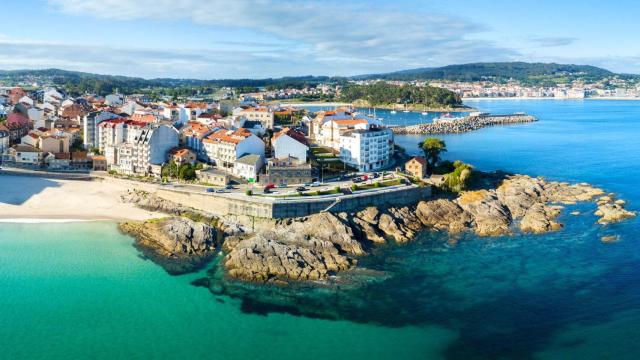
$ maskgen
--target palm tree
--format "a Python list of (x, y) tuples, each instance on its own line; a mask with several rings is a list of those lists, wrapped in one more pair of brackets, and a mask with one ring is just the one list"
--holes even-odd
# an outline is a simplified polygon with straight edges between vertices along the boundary
[(427, 161), (427, 172), (431, 173), (440, 159), (440, 154), (447, 151), (445, 142), (438, 138), (425, 138), (419, 145), (420, 149), (424, 152), (425, 157)]

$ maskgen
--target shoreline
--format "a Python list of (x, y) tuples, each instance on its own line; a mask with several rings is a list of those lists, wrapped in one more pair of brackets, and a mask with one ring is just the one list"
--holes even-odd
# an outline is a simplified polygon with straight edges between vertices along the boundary
[(129, 184), (94, 178), (90, 180), (74, 180), (15, 175), (1, 175), (0, 180), (0, 188), (11, 189), (0, 194), (0, 223), (54, 223), (100, 221), (146, 220), (158, 217), (159, 213), (140, 209), (132, 205), (121, 201), (121, 195), (130, 188)]
[(115, 221), (115, 219), (90, 219), (72, 218), (68, 218), (34, 217), (15, 217), (11, 218), (7, 217), (0, 217), (0, 223), (28, 224), (44, 224), (67, 223), (95, 222), (98, 221)]
[(620, 97), (597, 97), (575, 98), (565, 98), (543, 97), (472, 97), (470, 98), (462, 98), (462, 102), (469, 101), (498, 101), (507, 100), (511, 101), (526, 100), (544, 100), (567, 101), (573, 101), (598, 100), (627, 101), (640, 101), (640, 97), (638, 98)]
[(472, 107), (468, 108), (464, 107), (460, 108), (423, 108), (419, 106), (413, 106), (411, 105), (405, 106), (401, 104), (397, 105), (387, 105), (365, 106), (363, 104), (339, 102), (329, 102), (325, 103), (321, 102), (298, 102), (294, 103), (280, 103), (284, 105), (296, 107), (315, 106), (323, 107), (321, 106), (333, 107), (351, 106), (357, 108), (368, 108), (386, 110), (408, 110), (411, 112), (432, 112), (436, 113), (445, 112), (473, 112), (478, 110)]

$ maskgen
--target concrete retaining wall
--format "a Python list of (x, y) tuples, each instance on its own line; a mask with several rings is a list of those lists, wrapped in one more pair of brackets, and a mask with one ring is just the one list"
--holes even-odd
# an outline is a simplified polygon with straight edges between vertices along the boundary
[(372, 192), (342, 196), (336, 202), (337, 197), (302, 199), (279, 199), (254, 197), (245, 199), (233, 198), (222, 195), (175, 190), (156, 189), (156, 194), (162, 198), (201, 210), (210, 212), (221, 217), (229, 215), (244, 216), (263, 218), (281, 218), (302, 217), (327, 210), (335, 213), (340, 212), (351, 212), (360, 210), (368, 206), (377, 206), (381, 208), (389, 206), (402, 206), (414, 204), (423, 199), (430, 197), (431, 193), (430, 187), (422, 187), (413, 186), (391, 189), (385, 189)]

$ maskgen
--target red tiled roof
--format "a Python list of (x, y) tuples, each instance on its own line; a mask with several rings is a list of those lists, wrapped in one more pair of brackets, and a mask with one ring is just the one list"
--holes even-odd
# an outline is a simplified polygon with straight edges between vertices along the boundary
[(244, 140), (252, 135), (252, 133), (246, 129), (242, 128), (234, 131), (230, 130), (222, 129), (217, 131), (213, 133), (208, 136), (202, 141), (210, 143), (223, 142), (237, 144)]
[(24, 125), (28, 125), (29, 121), (25, 116), (19, 113), (10, 113), (7, 117), (7, 121), (6, 121), (8, 125), (16, 123), (17, 124)]
[(285, 135), (285, 134), (299, 142), (306, 145), (307, 143), (305, 136), (302, 133), (290, 128), (283, 128), (282, 130), (273, 135), (273, 140), (275, 140), (281, 136), (281, 135)]
[(426, 166), (426, 159), (423, 157), (419, 156), (415, 156), (410, 160), (409, 161), (415, 160), (416, 161), (421, 164), (421, 165)]
[(169, 151), (169, 153), (170, 155), (179, 157), (183, 157), (188, 155), (191, 151), (190, 149), (186, 148), (174, 148)]
[(347, 119), (343, 120), (333, 120), (331, 121), (340, 126), (346, 126), (355, 125), (359, 124), (368, 123), (368, 121), (364, 119)]
[(152, 114), (146, 114), (134, 113), (131, 117), (131, 119), (135, 121), (147, 123), (151, 123), (156, 121), (156, 117)]

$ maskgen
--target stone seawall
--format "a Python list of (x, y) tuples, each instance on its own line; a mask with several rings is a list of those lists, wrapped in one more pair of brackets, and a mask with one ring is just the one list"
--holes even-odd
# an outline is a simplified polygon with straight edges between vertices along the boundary
[(355, 212), (370, 206), (378, 207), (382, 209), (386, 207), (397, 206), (407, 206), (418, 202), (431, 196), (431, 187), (424, 187), (412, 186), (391, 189), (387, 189), (371, 192), (343, 196), (338, 198), (320, 199), (288, 200), (279, 200), (273, 204), (273, 210), (272, 214), (273, 218), (281, 218), (302, 217), (321, 212), (328, 211), (333, 213), (346, 212)]
[(382, 208), (388, 206), (404, 206), (416, 203), (431, 196), (431, 187), (408, 186), (391, 189), (385, 189), (371, 192), (334, 197), (324, 197), (297, 199), (277, 199), (254, 196), (250, 197), (241, 196), (233, 197), (222, 195), (175, 190), (156, 189), (155, 194), (161, 198), (200, 210), (208, 212), (221, 217), (230, 215), (237, 216), (244, 216), (260, 218), (281, 218), (302, 217), (326, 211), (337, 213), (357, 211), (369, 206), (376, 206)]
[(392, 127), (391, 130), (396, 134), (450, 134), (467, 132), (490, 126), (526, 123), (538, 121), (536, 117), (530, 115), (518, 114), (510, 115), (489, 115), (469, 116), (459, 120), (454, 120), (449, 122), (429, 123), (407, 126)]

